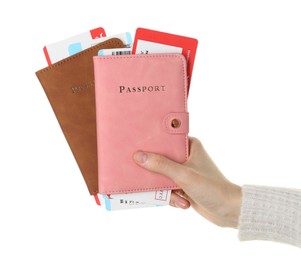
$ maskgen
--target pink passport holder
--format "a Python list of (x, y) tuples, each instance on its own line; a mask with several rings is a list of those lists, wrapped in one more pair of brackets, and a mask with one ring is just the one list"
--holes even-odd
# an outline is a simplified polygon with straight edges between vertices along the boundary
[(103, 194), (124, 193), (157, 190), (178, 189), (177, 185), (170, 179), (164, 176), (150, 172), (136, 165), (133, 160), (133, 153), (140, 150), (159, 153), (180, 163), (186, 162), (188, 155), (188, 141), (189, 121), (187, 107), (187, 71), (185, 57), (181, 54), (148, 54), (142, 55), (107, 56), (94, 57), (95, 94), (96, 102), (97, 147), (98, 159), (98, 172), (99, 192)]

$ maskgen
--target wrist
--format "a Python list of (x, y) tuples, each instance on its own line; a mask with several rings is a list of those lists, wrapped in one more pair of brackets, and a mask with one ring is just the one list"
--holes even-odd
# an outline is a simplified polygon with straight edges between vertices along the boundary
[(242, 194), (241, 187), (235, 184), (231, 183), (230, 184), (228, 190), (227, 188), (227, 193), (225, 197), (226, 201), (224, 205), (225, 207), (223, 211), (224, 213), (222, 217), (223, 217), (224, 221), (224, 225), (225, 227), (238, 228), (242, 198)]

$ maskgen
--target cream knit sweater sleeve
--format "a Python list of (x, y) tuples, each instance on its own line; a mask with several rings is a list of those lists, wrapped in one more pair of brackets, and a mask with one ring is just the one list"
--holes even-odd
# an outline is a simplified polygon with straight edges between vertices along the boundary
[(267, 240), (285, 243), (301, 247), (301, 190), (271, 187), (256, 186), (244, 185), (242, 188), (242, 203), (238, 229), (239, 231), (239, 238), (241, 241), (254, 240)]

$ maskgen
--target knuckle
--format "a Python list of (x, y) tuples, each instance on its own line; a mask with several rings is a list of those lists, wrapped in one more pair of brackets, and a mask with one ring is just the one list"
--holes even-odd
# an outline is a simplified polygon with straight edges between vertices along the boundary
[(165, 169), (166, 167), (166, 161), (164, 157), (160, 155), (158, 155), (154, 158), (153, 163), (153, 165), (152, 165), (155, 170), (160, 170), (160, 171)]
[(198, 147), (203, 148), (203, 146), (202, 142), (198, 139), (194, 137), (191, 139), (191, 144), (196, 146), (200, 146)]

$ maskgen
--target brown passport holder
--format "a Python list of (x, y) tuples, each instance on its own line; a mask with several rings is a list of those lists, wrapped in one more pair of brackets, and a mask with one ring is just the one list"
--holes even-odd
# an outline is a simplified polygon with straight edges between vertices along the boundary
[(95, 98), (93, 56), (97, 56), (99, 49), (117, 48), (121, 48), (125, 45), (119, 38), (112, 38), (87, 49), (81, 52), (62, 60), (36, 72), (36, 74), (46, 94), (53, 110), (82, 174), (89, 191), (91, 195), (97, 195), (98, 191), (97, 150), (96, 125)]

